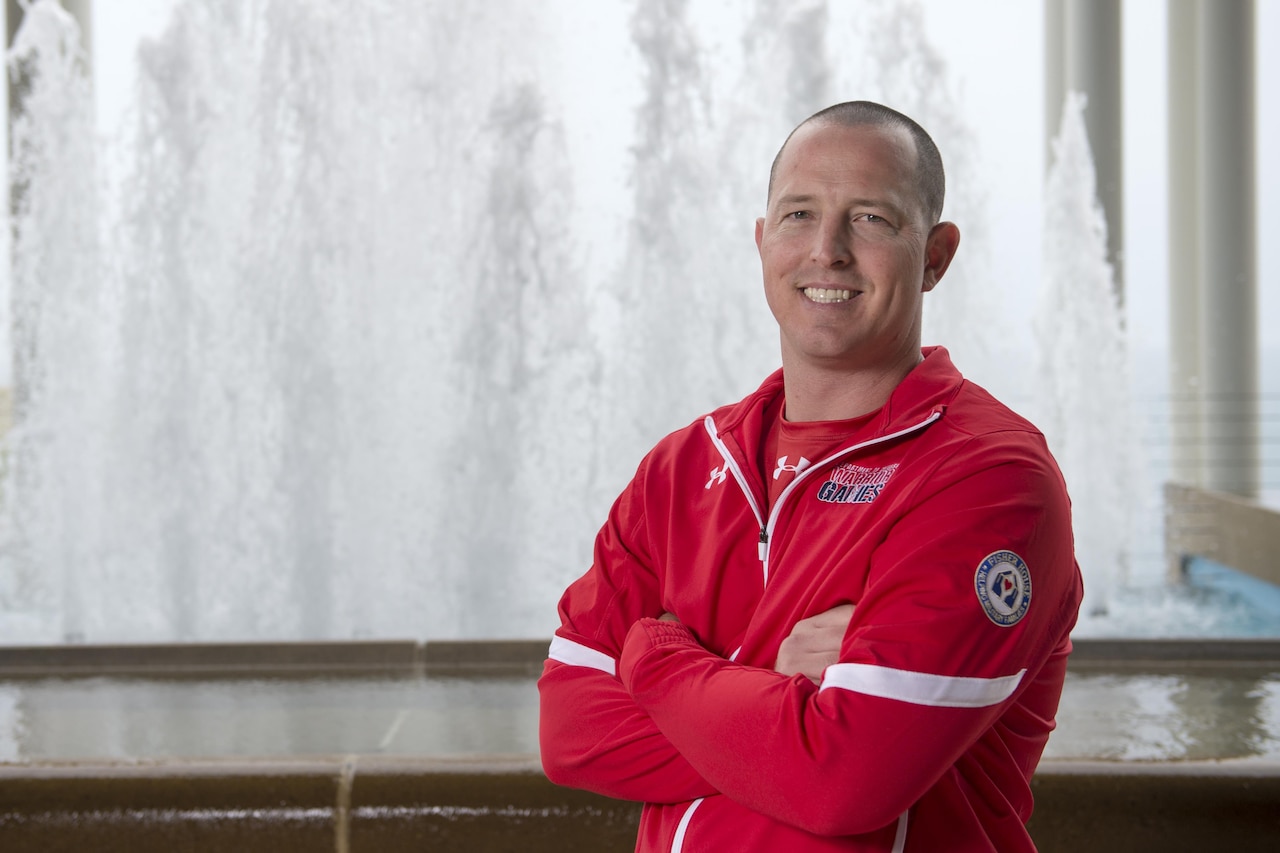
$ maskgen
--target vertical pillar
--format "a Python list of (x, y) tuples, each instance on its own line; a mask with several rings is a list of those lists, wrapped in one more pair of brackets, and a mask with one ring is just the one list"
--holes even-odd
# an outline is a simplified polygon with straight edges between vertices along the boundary
[(93, 0), (60, 0), (62, 7), (74, 18), (81, 33), (82, 46), (87, 64), (87, 69), (91, 75), (92, 70), (93, 50)]
[(1122, 6), (1114, 0), (1067, 0), (1067, 37), (1066, 50), (1069, 88), (1085, 93), (1088, 99), (1084, 113), (1086, 128), (1095, 163), (1098, 196), (1105, 212), (1107, 224), (1107, 254), (1114, 271), (1117, 298), (1123, 302), (1124, 283), (1123, 129)]
[(1055, 137), (1065, 94), (1069, 91), (1083, 92), (1087, 98), (1084, 116), (1087, 134), (1095, 165), (1098, 197), (1105, 213), (1107, 225), (1107, 254), (1114, 271), (1117, 296), (1122, 302), (1124, 276), (1123, 139), (1122, 5), (1114, 0), (1049, 0), (1046, 4), (1046, 117), (1052, 130), (1049, 138)]
[(1169, 343), (1171, 480), (1181, 485), (1204, 486), (1204, 440), (1202, 428), (1202, 338), (1200, 324), (1200, 248), (1199, 237), (1200, 187), (1199, 50), (1198, 17), (1201, 0), (1168, 0), (1167, 71), (1168, 206), (1167, 210), (1169, 285)]
[(1058, 136), (1067, 90), (1065, 43), (1066, 14), (1065, 7), (1066, 0), (1044, 0), (1044, 46), (1045, 58), (1044, 81), (1044, 106), (1045, 170), (1047, 174), (1053, 158), (1052, 141)]
[(1255, 498), (1259, 487), (1259, 460), (1256, 290), (1255, 47), (1253, 0), (1216, 0), (1198, 4), (1200, 76), (1198, 105), (1200, 132), (1200, 305), (1203, 340), (1202, 361), (1204, 426), (1206, 445), (1206, 485), (1209, 489)]

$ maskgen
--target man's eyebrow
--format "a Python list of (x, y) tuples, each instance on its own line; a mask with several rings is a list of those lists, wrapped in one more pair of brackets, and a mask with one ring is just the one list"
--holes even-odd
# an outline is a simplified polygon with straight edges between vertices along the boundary
[[(882, 210), (899, 215), (905, 215), (905, 211), (901, 206), (886, 198), (875, 198), (866, 197), (853, 199), (847, 202), (850, 206)], [(810, 203), (817, 197), (812, 194), (787, 194), (777, 198), (775, 203), (778, 207)]]
[(777, 198), (776, 204), (781, 205), (785, 205), (802, 204), (810, 202), (815, 198), (812, 194), (788, 194)]

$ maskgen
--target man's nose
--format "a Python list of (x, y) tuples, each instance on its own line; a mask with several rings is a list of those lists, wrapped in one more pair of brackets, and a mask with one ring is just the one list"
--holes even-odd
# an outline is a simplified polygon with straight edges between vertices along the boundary
[(842, 268), (853, 263), (852, 239), (846, 222), (826, 220), (817, 231), (811, 251), (812, 260), (826, 268)]

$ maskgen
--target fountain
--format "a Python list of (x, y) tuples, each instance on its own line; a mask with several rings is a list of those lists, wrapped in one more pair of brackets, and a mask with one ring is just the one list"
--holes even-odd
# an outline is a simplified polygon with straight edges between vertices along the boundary
[[(628, 19), (612, 14), (635, 64), (627, 89), (585, 104), (566, 99), (558, 57), (572, 54), (578, 18), (513, 2), (474, 14), (443, 4), (379, 3), (355, 16), (338, 3), (268, 2), (236, 5), (188, 0), (160, 37), (142, 45), (133, 133), (114, 149), (89, 146), (87, 89), (70, 50), (70, 21), (35, 3), (12, 54), (33, 69), (14, 167), (26, 191), (14, 225), (14, 326), (20, 399), (0, 525), (0, 643), (543, 636), (552, 631), (557, 593), (587, 565), (593, 530), (645, 449), (662, 433), (749, 389), (776, 364), (776, 333), (760, 295), (750, 232), (774, 144), (804, 114), (850, 93), (890, 99), (952, 141), (952, 216), (966, 223), (971, 246), (981, 247), (982, 207), (971, 168), (972, 139), (930, 77), (939, 74), (938, 56), (908, 34), (918, 7), (857, 24), (867, 42), (904, 57), (911, 79), (878, 77), (845, 50), (826, 60), (811, 49), (836, 22), (825, 3), (765, 4), (729, 15), (741, 40), (717, 42), (685, 3), (641, 4)], [(965, 312), (995, 313), (998, 296), (965, 285), (983, 279), (982, 253), (968, 245), (926, 322), (971, 374), (993, 373)], [(765, 65), (808, 69), (788, 86), (757, 86), (752, 69)], [(733, 55), (734, 74), (711, 76), (703, 67), (710, 52)], [(590, 192), (608, 200), (598, 209), (578, 201)]]
[[(927, 301), (925, 339), (946, 342), (965, 372), (1044, 423), (1073, 487), (1092, 612), (1124, 610), (1114, 578), (1128, 551), (1122, 469), (1078, 422), (1116, 417), (1124, 403), (1066, 368), (1083, 365), (1116, 380), (1114, 336), (1094, 337), (1064, 286), (1087, 279), (1096, 313), (1114, 309), (1097, 256), (1088, 153), (1069, 105), (1050, 194), (1073, 228), (1048, 248), (1041, 388), (1054, 392), (1039, 402), (982, 333), (1004, 320), (1004, 293), (988, 281), (983, 200), (973, 134), (957, 115), (940, 58), (925, 39), (917, 2), (868, 12), (818, 0), (715, 6), (667, 0), (627, 8), (572, 2), (457, 4), (368, 0), (356, 15), (336, 0), (182, 0), (164, 33), (141, 48), (133, 129), (126, 139), (91, 146), (88, 93), (74, 50), (74, 27), (51, 0), (36, 0), (10, 57), (32, 81), (15, 137), (19, 199), (12, 252), (18, 423), (4, 439), (0, 502), (0, 743), (0, 846), (114, 838), (135, 849), (201, 838), (297, 845), (420, 849), (422, 833), (460, 848), (560, 849), (579, 832), (629, 850), (633, 810), (548, 786), (536, 770), (533, 679), (546, 643), (465, 643), (480, 638), (549, 636), (560, 590), (587, 566), (593, 532), (641, 455), (660, 434), (751, 388), (776, 364), (776, 331), (762, 299), (750, 233), (775, 145), (796, 121), (828, 102), (858, 96), (887, 101), (918, 117), (941, 140), (951, 176), (948, 212), (966, 231), (961, 259)], [(1230, 803), (1234, 846), (1273, 819), (1280, 724), (1274, 649), (1198, 644), (1166, 651), (1102, 644), (1079, 648), (1040, 785), (1036, 818), (1059, 847), (1132, 849), (1133, 802), (1164, 802), (1195, 785), (1168, 826), (1185, 843), (1189, 816), (1206, 812), (1215, 842), (1227, 837), (1213, 810)], [(1162, 762), (1121, 771), (1074, 762), (1115, 757)], [(1199, 759), (1241, 761), (1206, 773)], [(836, 35), (864, 49), (828, 49)]]
[[(751, 388), (776, 362), (776, 334), (761, 298), (749, 235), (776, 140), (813, 108), (847, 96), (879, 98), (919, 117), (943, 143), (952, 180), (947, 213), (966, 233), (960, 260), (927, 301), (925, 340), (945, 342), (965, 372), (1043, 425), (1080, 493), (1105, 485), (1107, 500), (1076, 501), (1088, 593), (1084, 629), (1102, 635), (1192, 625), (1194, 634), (1224, 630), (1193, 597), (1155, 585), (1123, 596), (1138, 537), (1144, 554), (1158, 554), (1159, 507), (1113, 425), (1127, 404), (1122, 367), (1065, 374), (1081, 353), (1124, 362), (1117, 340), (1084, 323), (1041, 322), (1039, 377), (991, 349), (988, 331), (1007, 322), (1008, 287), (988, 274), (984, 193), (973, 132), (959, 116), (940, 55), (926, 41), (922, 7), (911, 1), (863, 15), (819, 0), (726, 10), (676, 2), (610, 10), (496, 5), (479, 12), (385, 0), (354, 17), (337, 3), (264, 2), (235, 6), (189, 0), (140, 52), (134, 118), (127, 137), (91, 145), (89, 95), (73, 50), (73, 23), (50, 2), (35, 3), (11, 61), (36, 70), (16, 136), (15, 174), (24, 191), (13, 243), (14, 354), (21, 392), (0, 510), (0, 643), (544, 636), (552, 631), (557, 593), (586, 566), (594, 529), (643, 452), (658, 435)], [(1048, 244), (1043, 309), (1067, 316), (1082, 303), (1062, 298), (1090, 236)], [(832, 32), (866, 49), (825, 50)], [(1155, 598), (1169, 619), (1132, 614)], [(1060, 191), (1090, 193), (1073, 172)]]
[(1105, 614), (1116, 575), (1122, 575), (1129, 561), (1130, 508), (1138, 495), (1138, 447), (1128, 406), (1130, 389), (1123, 326), (1111, 265), (1107, 262), (1105, 217), (1097, 199), (1095, 174), (1085, 130), (1083, 96), (1073, 93), (1067, 98), (1049, 172), (1045, 203), (1045, 274), (1036, 321), (1037, 338), (1041, 341), (1037, 369), (1038, 414), (1034, 419), (1046, 435), (1072, 495), (1077, 557), (1089, 580), (1082, 608), (1087, 615)]

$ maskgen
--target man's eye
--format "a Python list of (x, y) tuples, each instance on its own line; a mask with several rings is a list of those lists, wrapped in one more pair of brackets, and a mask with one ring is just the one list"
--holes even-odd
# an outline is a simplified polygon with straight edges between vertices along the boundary
[(874, 214), (868, 213), (858, 217), (864, 221), (875, 223), (885, 223), (888, 221)]
[(789, 213), (784, 216), (784, 219), (800, 220), (809, 218), (809, 212), (801, 210), (802, 211), (794, 211)]

